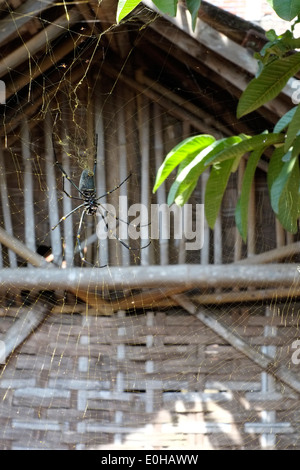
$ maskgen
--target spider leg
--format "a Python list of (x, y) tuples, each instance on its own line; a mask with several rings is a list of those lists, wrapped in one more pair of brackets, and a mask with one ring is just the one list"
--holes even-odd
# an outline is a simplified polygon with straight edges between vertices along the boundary
[[(63, 174), (62, 181), (62, 190), (66, 196), (72, 199), (81, 200), (83, 200), (83, 198), (78, 197), (70, 195), (65, 189), (65, 180), (65, 176)], [(71, 181), (70, 178), (68, 178), (66, 177), (69, 181)]]
[(81, 231), (84, 217), (86, 213), (86, 209), (85, 208), (82, 212), (76, 236), (79, 250), (81, 261), (86, 262), (83, 252), (80, 237), (81, 239)]
[(99, 197), (97, 197), (95, 201), (97, 201), (106, 196), (112, 193), (121, 187), (132, 175), (131, 172), (121, 183), (114, 188), (112, 190), (108, 191)]
[(66, 215), (61, 218), (57, 224), (53, 227), (52, 226), (52, 230), (56, 229), (57, 226), (72, 214), (85, 205), (86, 204), (81, 204)]
[[(151, 244), (151, 239), (150, 242), (148, 244), (142, 247), (137, 248), (133, 248), (116, 235), (109, 227), (107, 222), (104, 216), (100, 210), (99, 211), (99, 212), (104, 222), (108, 233), (109, 233), (118, 241), (127, 249), (131, 251), (137, 251), (146, 248)], [(99, 206), (101, 206), (100, 203)]]
[[(85, 258), (85, 256), (82, 249), (81, 240), (81, 233), (84, 217), (87, 211), (88, 210), (84, 209), (81, 215), (81, 216), (77, 232), (77, 237), (76, 235), (77, 240), (80, 257), (82, 262), (94, 267), (94, 265), (93, 264), (88, 262)], [(108, 265), (102, 265), (104, 266), (99, 266), (99, 268), (103, 268), (107, 266)]]
[[(101, 203), (97, 203), (98, 208), (104, 209), (102, 210), (107, 213), (113, 217), (116, 220), (123, 223), (127, 224), (129, 226), (136, 227), (138, 227), (130, 222), (124, 220), (115, 215), (114, 213), (104, 207)], [(148, 224), (142, 225), (139, 227), (144, 227), (152, 225), (150, 221)], [(101, 216), (104, 217), (104, 216), (100, 210), (99, 211)]]
[[(82, 196), (84, 196), (82, 192), (79, 188), (67, 174), (64, 170), (61, 164), (56, 160), (55, 164), (56, 164), (62, 173), (63, 174), (63, 178), (66, 178), (77, 190)], [(71, 195), (69, 195), (63, 188), (63, 190), (68, 197), (73, 198)], [(64, 188), (64, 184), (63, 182), (63, 186)], [(79, 197), (78, 199), (80, 199)]]

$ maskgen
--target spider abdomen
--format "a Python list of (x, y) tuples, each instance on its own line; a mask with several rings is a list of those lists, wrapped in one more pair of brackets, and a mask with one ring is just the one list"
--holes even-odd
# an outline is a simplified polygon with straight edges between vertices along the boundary
[(95, 188), (94, 173), (89, 170), (83, 170), (81, 174), (80, 180), (79, 183), (79, 189), (81, 193), (85, 193), (85, 191), (91, 192), (91, 191), (95, 192)]
[(80, 180), (79, 185), (79, 189), (82, 196), (84, 200), (87, 215), (95, 215), (97, 211), (98, 206), (96, 200), (96, 193), (95, 188), (94, 173), (89, 170), (83, 170)]

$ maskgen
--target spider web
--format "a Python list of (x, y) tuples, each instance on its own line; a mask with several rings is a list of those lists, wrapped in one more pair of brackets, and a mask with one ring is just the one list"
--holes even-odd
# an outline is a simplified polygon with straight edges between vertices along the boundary
[[(96, 300), (94, 289), (87, 289), (84, 298), (64, 289), (37, 291), (12, 287), (1, 289), (0, 330), (2, 340), (19, 321), (24, 330), (31, 313), (42, 312), (45, 318), (9, 357), (0, 369), (0, 449), (94, 449), (123, 451), (129, 449), (224, 449), (299, 448), (297, 428), (298, 412), (298, 395), (295, 390), (265, 371), (180, 305), (174, 296), (166, 296), (163, 287), (138, 298), (141, 292), (102, 288)], [(99, 195), (114, 188), (131, 172), (129, 182), (106, 199), (117, 208), (120, 194), (127, 197), (129, 205), (143, 202), (143, 185), (148, 184), (147, 203), (158, 203), (157, 195), (150, 195), (160, 158), (188, 135), (198, 134), (199, 130), (186, 120), (181, 120), (163, 106), (164, 95), (156, 102), (142, 92), (151, 85), (131, 87), (135, 69), (141, 67), (141, 45), (145, 42), (147, 27), (134, 16), (124, 25), (136, 39), (128, 48), (121, 49), (121, 59), (115, 52), (122, 29), (113, 23), (104, 34), (96, 17), (89, 11), (77, 25), (64, 27), (65, 35), (59, 42), (47, 41), (47, 55), (53, 62), (50, 72), (35, 76), (36, 66), (42, 67), (42, 56), (28, 53), (28, 65), (9, 72), (13, 83), (29, 76), (33, 78), (24, 93), (12, 94), (3, 114), (4, 142), (1, 169), (1, 226), (7, 233), (62, 269), (81, 265), (76, 243), (76, 234), (81, 214), (79, 209), (54, 231), (50, 228), (81, 202), (66, 197), (62, 191), (62, 173), (54, 166), (55, 156), (77, 186), (83, 169), (92, 168), (97, 153), (96, 190)], [(261, 252), (275, 248), (275, 222), (269, 203), (265, 171), (258, 169), (255, 191), (255, 228), (248, 246), (236, 236), (234, 210), (237, 198), (238, 174), (232, 176), (222, 204), (221, 214), (214, 232), (205, 227), (205, 243), (202, 250), (183, 251), (181, 242), (171, 237), (163, 253), (159, 240), (153, 240), (148, 250), (139, 250), (144, 240), (131, 241), (138, 251), (130, 252), (113, 237), (106, 243), (95, 236), (98, 220), (86, 217), (81, 236), (88, 260), (105, 262), (112, 266), (159, 264), (179, 264), (232, 263), (238, 251), (241, 257), (246, 256), (250, 245)], [(239, 338), (250, 344), (255, 352), (262, 352), (274, 359), (277, 365), (297, 374), (298, 303), (292, 286), (282, 301), (279, 292), (247, 302), (234, 301), (227, 291), (194, 290), (188, 294), (191, 301), (201, 306)], [(218, 101), (220, 118), (230, 104), (228, 96), (204, 81), (189, 66), (184, 66), (185, 81), (178, 83), (170, 73), (175, 65), (173, 46), (157, 59), (158, 68), (149, 75), (154, 85), (161, 85), (191, 104), (201, 98), (207, 107)], [(16, 268), (20, 274), (26, 263), (3, 243), (1, 248), (2, 269)], [(203, 203), (204, 177), (199, 183), (191, 199), (194, 217), (196, 203)], [(57, 52), (71, 40), (76, 46), (73, 51), (56, 61)], [(17, 7), (13, 2), (1, 3), (1, 18)], [(19, 111), (29, 116), (12, 129), (11, 124)], [(101, 309), (101, 297), (115, 309), (109, 316)], [(51, 12), (41, 14), (44, 24), (54, 22)], [(66, 181), (65, 188), (73, 197), (78, 196), (76, 189)], [(234, 294), (252, 293), (236, 284)], [(30, 32), (27, 28), (16, 40), (26, 41)], [(36, 100), (40, 103), (33, 115), (27, 110)], [(254, 118), (248, 123), (253, 128), (262, 124)], [(286, 243), (293, 241), (290, 235), (280, 232)], [(43, 310), (44, 301), (51, 302), (51, 309)], [(59, 8), (68, 12), (69, 4), (61, 3)], [(8, 54), (9, 43), (3, 46), (2, 55)], [(145, 47), (145, 58), (149, 60), (149, 48)], [(165, 190), (166, 195), (171, 184), (168, 180)], [(114, 228), (119, 233), (121, 222)], [(105, 248), (109, 253), (104, 261)], [(218, 304), (218, 295), (224, 300)]]

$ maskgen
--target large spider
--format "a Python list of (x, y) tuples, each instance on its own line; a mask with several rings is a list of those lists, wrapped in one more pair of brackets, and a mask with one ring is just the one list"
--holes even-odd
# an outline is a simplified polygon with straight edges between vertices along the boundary
[[(94, 167), (93, 172), (87, 169), (83, 170), (80, 179), (78, 187), (71, 178), (67, 174), (60, 163), (56, 159), (55, 163), (63, 174), (63, 184), (62, 189), (67, 197), (78, 200), (83, 201), (81, 204), (67, 214), (62, 217), (59, 221), (52, 229), (53, 231), (62, 222), (72, 214), (78, 210), (83, 208), (76, 236), (81, 260), (83, 262), (92, 265), (85, 258), (81, 243), (81, 233), (84, 217), (86, 215), (95, 216), (99, 207), (105, 212), (108, 212), (103, 205), (99, 201), (106, 196), (112, 193), (118, 189), (130, 178), (131, 174), (130, 174), (119, 184), (111, 190), (98, 197), (96, 196), (95, 179), (97, 159), (94, 160)], [(76, 188), (79, 193), (79, 197), (72, 196), (65, 190), (64, 183), (65, 178)], [(145, 246), (138, 248), (133, 248), (127, 244), (115, 234), (110, 231), (116, 240), (118, 240), (123, 246), (129, 250), (134, 250), (147, 248), (150, 245), (151, 241)], [(101, 210), (98, 211), (104, 221), (107, 231), (109, 231), (108, 224)], [(116, 220), (130, 225), (130, 223), (123, 220), (115, 216), (114, 216)], [(100, 266), (102, 268), (108, 265)]]

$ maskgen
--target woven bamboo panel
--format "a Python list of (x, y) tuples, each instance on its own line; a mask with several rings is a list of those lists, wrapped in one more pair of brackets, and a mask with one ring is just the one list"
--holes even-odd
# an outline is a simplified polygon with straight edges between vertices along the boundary
[[(120, 311), (116, 317), (87, 317), (79, 314), (50, 316), (11, 357), (0, 373), (0, 449), (100, 449), (248, 449), (263, 448), (264, 437), (272, 438), (272, 446), (278, 448), (300, 448), (298, 435), (299, 407), (298, 395), (275, 381), (270, 389), (265, 388), (266, 375), (261, 369), (193, 317), (179, 310), (167, 312), (147, 312), (131, 317)], [(299, 334), (297, 314), (282, 316), (282, 311), (272, 311), (271, 317), (266, 317), (263, 309), (242, 309), (220, 316), (220, 320), (231, 326), (235, 333), (257, 348), (275, 346), (278, 364), (287, 366), (297, 373), (297, 365), (292, 363), (292, 344)], [(19, 314), (10, 309), (1, 328), (4, 332)], [(266, 414), (273, 417), (269, 423), (265, 418)]]

